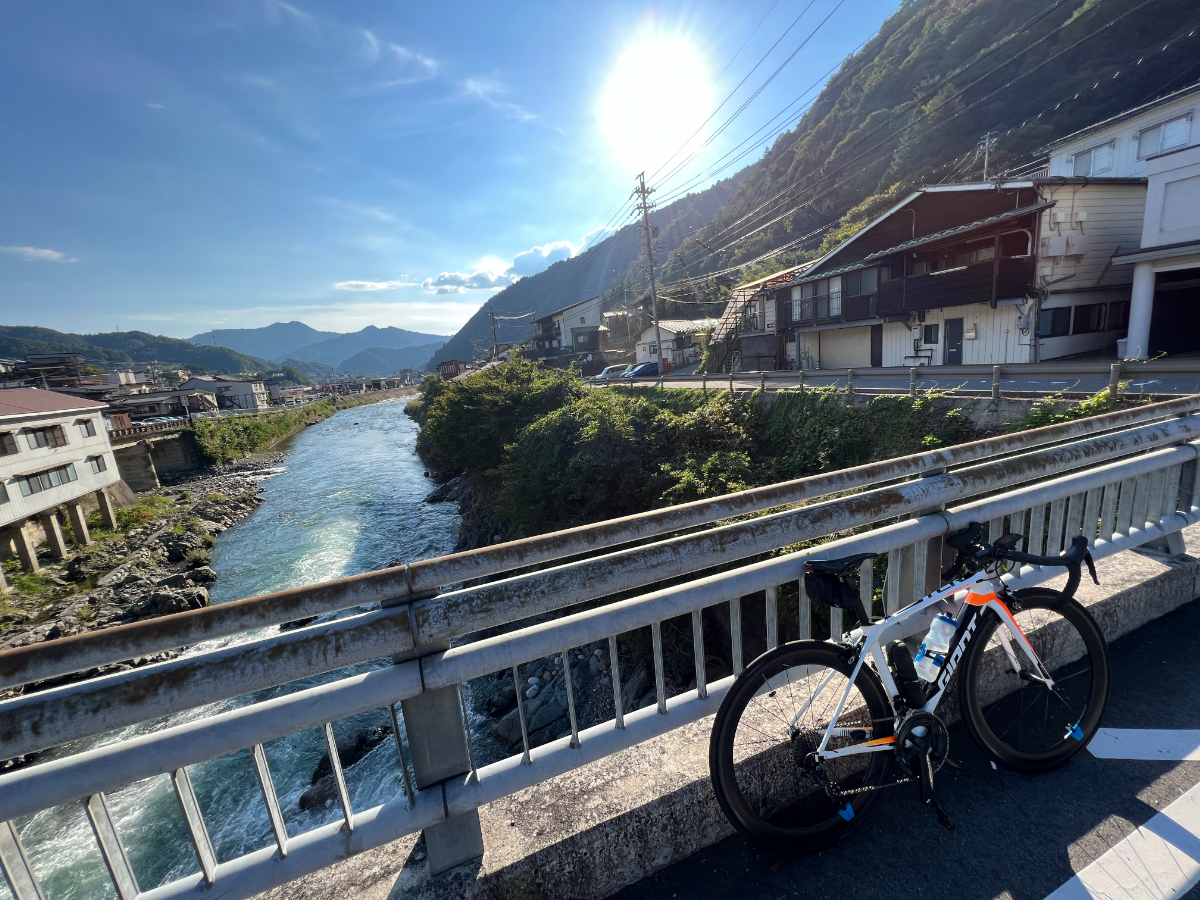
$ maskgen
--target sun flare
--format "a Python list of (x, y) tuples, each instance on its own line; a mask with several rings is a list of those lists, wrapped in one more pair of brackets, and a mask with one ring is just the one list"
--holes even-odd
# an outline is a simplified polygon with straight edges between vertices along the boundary
[(603, 90), (599, 107), (599, 123), (616, 162), (633, 173), (645, 169), (648, 175), (665, 162), (692, 134), (711, 112), (712, 89), (704, 60), (691, 44), (677, 37), (653, 37), (632, 46), (619, 57)]

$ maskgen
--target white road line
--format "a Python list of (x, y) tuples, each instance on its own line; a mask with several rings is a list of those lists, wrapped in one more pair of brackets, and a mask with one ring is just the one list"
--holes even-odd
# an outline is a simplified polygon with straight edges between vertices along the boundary
[(1045, 900), (1109, 900), (1114, 897), (1129, 900), (1173, 900), (1182, 896), (1200, 880), (1200, 784), (1190, 789), (1048, 896)]
[(1200, 760), (1200, 730), (1130, 729), (1100, 728), (1087, 748), (1096, 757), (1106, 759), (1150, 760)]

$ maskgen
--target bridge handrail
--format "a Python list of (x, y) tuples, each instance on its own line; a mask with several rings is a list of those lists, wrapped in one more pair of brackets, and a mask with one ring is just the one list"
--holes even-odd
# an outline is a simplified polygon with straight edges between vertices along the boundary
[[(735, 674), (742, 666), (741, 602), (744, 596), (765, 593), (767, 646), (778, 642), (778, 586), (797, 583), (802, 636), (811, 636), (812, 622), (801, 576), (804, 560), (817, 556), (887, 552), (889, 574), (883, 589), (886, 610), (891, 613), (927, 589), (926, 558), (933, 540), (971, 521), (988, 521), (989, 539), (1009, 529), (1028, 534), (1029, 551), (1055, 553), (1081, 527), (1098, 559), (1160, 539), (1200, 520), (1200, 480), (1195, 473), (1200, 441), (1106, 463), (904, 521), (447, 650), (437, 651), (407, 662), (0, 776), (0, 845), (10, 866), (23, 858), (13, 819), (76, 799), (91, 803), (130, 782), (170, 772), (175, 777), (188, 766), (249, 747), (260, 753), (263, 742), (379, 706), (394, 710), (397, 702), (561, 652), (566, 667), (574, 664), (567, 650), (608, 639), (612, 648), (618, 635), (649, 627), (658, 634), (664, 620), (690, 613), (694, 624), (705, 608), (728, 603)], [(732, 679), (708, 680), (701, 630), (695, 631), (697, 687), (669, 699), (664, 689), (661, 641), (655, 641), (656, 704), (627, 714), (621, 710), (619, 656), (609, 653), (617, 696), (615, 718), (533, 749), (523, 733), (522, 752), (421, 791), (413, 791), (405, 773), (406, 795), (357, 813), (347, 806), (344, 820), (295, 836), (284, 835), (279, 844), (215, 865), (209, 879), (227, 900), (238, 900), (465, 812), (711, 714)], [(205, 889), (206, 877), (198, 872), (137, 895), (142, 900), (182, 899)], [(1061, 570), (1026, 567), (1008, 576), (1017, 587), (1062, 577)], [(902, 584), (903, 556), (911, 562), (912, 584)], [(207, 841), (202, 821), (190, 830), (193, 841)], [(841, 633), (841, 611), (834, 610), (833, 633)], [(955, 493), (948, 483), (931, 500)], [(974, 491), (969, 483), (960, 486), (960, 495)], [(33, 895), (14, 888), (18, 900)], [(567, 695), (574, 723), (574, 701)]]
[(1051, 477), (1126, 456), (1200, 438), (1200, 416), (1194, 415), (954, 470), (596, 558), (400, 604), (222, 649), (32, 693), (0, 703), (0, 739), (12, 755), (27, 753), (310, 676), (389, 655), (398, 661), (427, 655), (430, 648), (467, 634), (674, 578), (693, 576), (713, 567), (954, 502)]
[[(246, 599), (0, 652), (0, 688), (22, 685), (260, 628), (377, 602), (392, 605), (410, 600), (417, 604), (414, 639), (419, 643), (464, 634), (447, 628), (446, 618), (468, 614), (482, 626), (521, 618), (506, 614), (513, 575), (501, 583), (475, 590), (475, 608), (459, 602), (461, 592), (429, 601), (441, 588), (558, 562), (556, 570), (587, 567), (589, 560), (566, 561), (667, 534), (903, 480), (1078, 438), (1193, 414), (1200, 409), (1199, 395), (1143, 406), (767, 486), (594, 524)], [(669, 539), (631, 550), (622, 562), (645, 560), (676, 547)], [(754, 528), (753, 520), (735, 525), (735, 531)], [(491, 590), (492, 602), (481, 606), (478, 599)]]

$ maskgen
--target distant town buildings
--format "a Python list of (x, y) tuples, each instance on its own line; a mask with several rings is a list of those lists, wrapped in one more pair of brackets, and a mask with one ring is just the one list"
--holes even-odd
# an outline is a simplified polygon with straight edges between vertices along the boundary
[(232, 378), (206, 375), (192, 377), (180, 386), (182, 390), (201, 390), (215, 395), (219, 409), (226, 410), (256, 411), (268, 408), (270, 404), (270, 396), (262, 380)]

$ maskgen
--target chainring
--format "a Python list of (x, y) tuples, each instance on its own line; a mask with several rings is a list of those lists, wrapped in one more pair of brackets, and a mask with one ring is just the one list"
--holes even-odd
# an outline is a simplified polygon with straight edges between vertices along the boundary
[(904, 771), (918, 776), (920, 772), (919, 756), (922, 751), (916, 741), (928, 745), (930, 765), (933, 772), (938, 771), (947, 759), (949, 751), (949, 735), (945, 724), (933, 713), (922, 711), (915, 711), (905, 718), (897, 731), (894, 749), (894, 755)]

